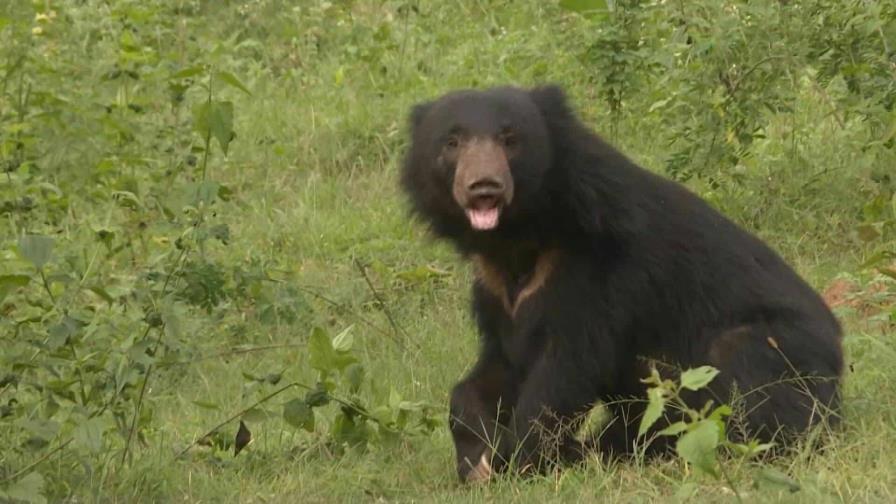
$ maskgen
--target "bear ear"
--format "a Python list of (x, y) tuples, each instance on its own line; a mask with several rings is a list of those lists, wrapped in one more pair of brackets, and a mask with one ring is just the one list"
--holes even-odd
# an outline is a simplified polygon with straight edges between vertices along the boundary
[(569, 112), (565, 93), (560, 86), (552, 84), (534, 88), (529, 91), (530, 97), (545, 117), (550, 117), (554, 118), (567, 116)]
[(413, 105), (410, 116), (411, 125), (412, 129), (417, 129), (420, 125), (427, 114), (431, 109), (433, 105), (432, 101)]

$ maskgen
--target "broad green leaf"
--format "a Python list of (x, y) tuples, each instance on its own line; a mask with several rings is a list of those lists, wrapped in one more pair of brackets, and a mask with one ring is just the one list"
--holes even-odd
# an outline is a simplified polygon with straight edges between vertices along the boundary
[(200, 74), (205, 71), (205, 67), (201, 65), (196, 65), (198, 66), (189, 67), (181, 70), (177, 72), (170, 77), (171, 80), (177, 80), (192, 77)]
[(679, 434), (687, 430), (689, 426), (684, 422), (680, 421), (671, 424), (665, 428), (658, 432), (658, 435), (670, 436), (674, 436)]
[(233, 103), (225, 101), (217, 101), (213, 100), (200, 103), (195, 106), (193, 110), (194, 122), (195, 129), (204, 137), (214, 137), (218, 142), (225, 155), (227, 155), (229, 144), (233, 138)]
[(204, 181), (196, 185), (196, 191), (193, 203), (195, 205), (202, 203), (209, 205), (215, 201), (217, 197), (219, 186), (218, 182), (210, 181)]
[(45, 504), (47, 501), (43, 494), (45, 486), (45, 481), (42, 475), (36, 472), (32, 472), (14, 483), (6, 490), (6, 495), (12, 502), (21, 501), (33, 504)]
[(23, 235), (18, 242), (19, 250), (23, 257), (33, 264), (39, 271), (51, 259), (54, 243), (54, 238), (41, 235)]
[(399, 403), (403, 400), (399, 392), (393, 387), (390, 387), (390, 393), (388, 403), (391, 408), (396, 409)]
[(730, 446), (732, 446), (737, 453), (747, 458), (750, 458), (767, 451), (777, 445), (773, 442), (765, 443), (761, 443), (755, 439), (746, 444), (740, 443), (731, 443)]
[(74, 429), (73, 436), (76, 444), (95, 454), (100, 453), (103, 446), (103, 433), (106, 426), (101, 417), (94, 417), (83, 421)]
[(359, 392), (363, 382), (364, 373), (364, 369), (359, 363), (353, 363), (346, 367), (343, 373), (343, 375), (348, 386), (350, 393), (355, 394)]
[(719, 442), (719, 429), (716, 422), (702, 419), (694, 429), (681, 436), (677, 441), (676, 448), (678, 455), (689, 463), (697, 470), (717, 477), (716, 466), (716, 452)]
[(350, 325), (333, 338), (332, 345), (335, 351), (346, 352), (351, 350), (353, 342), (353, 335), (351, 332), (354, 326)]
[[(357, 359), (349, 353), (344, 351), (338, 351), (334, 348), (332, 343), (325, 330), (319, 327), (315, 327), (312, 331), (308, 345), (310, 356), (309, 360), (312, 368), (316, 369), (324, 374), (343, 369), (347, 366), (357, 361)], [(351, 344), (351, 340), (347, 340), (347, 334), (345, 330), (335, 339), (343, 347)]]
[(8, 294), (18, 288), (26, 286), (30, 281), (30, 277), (26, 275), (18, 275), (14, 274), (12, 275), (0, 275), (0, 303), (4, 300)]
[(82, 324), (77, 320), (65, 315), (58, 323), (51, 325), (48, 329), (48, 345), (54, 350), (67, 343), (69, 339), (77, 334)]
[(247, 411), (242, 415), (241, 419), (248, 422), (253, 423), (260, 423), (266, 420), (272, 416), (269, 412), (263, 409), (259, 408), (254, 408)]
[(353, 415), (347, 414), (346, 410), (344, 410), (336, 416), (331, 427), (331, 434), (335, 441), (339, 443), (343, 443), (353, 447), (362, 447), (366, 445), (370, 437), (371, 431), (366, 421), (362, 420), (356, 421)]
[(701, 367), (685, 371), (681, 374), (680, 381), (682, 387), (689, 390), (696, 391), (702, 389), (712, 381), (719, 372), (719, 371), (711, 366), (701, 366)]
[(51, 420), (46, 420), (36, 418), (32, 419), (24, 419), (19, 421), (18, 425), (26, 430), (32, 435), (46, 441), (50, 441), (56, 436), (59, 431), (60, 426), (58, 422)]
[(699, 485), (693, 481), (686, 481), (679, 486), (675, 493), (675, 502), (692, 502), (700, 489)]
[(251, 97), (251, 93), (247, 87), (236, 77), (232, 74), (228, 72), (218, 72), (216, 75), (218, 79), (233, 87), (239, 89)]
[(144, 366), (148, 366), (154, 364), (157, 358), (151, 353), (152, 342), (148, 339), (136, 341), (127, 351), (127, 355), (133, 362), (138, 363)]
[(319, 327), (313, 328), (308, 342), (309, 358), (311, 367), (324, 373), (329, 372), (335, 368), (335, 351), (329, 338), (325, 330)]
[(648, 405), (641, 419), (638, 435), (643, 436), (648, 430), (663, 414), (665, 406), (665, 399), (662, 389), (658, 387), (648, 388)]
[(725, 404), (723, 404), (715, 408), (709, 416), (708, 418), (715, 421), (722, 422), (724, 418), (730, 416), (733, 412), (732, 408)]
[(230, 102), (212, 102), (209, 120), (209, 124), (212, 133), (218, 141), (224, 154), (228, 155), (228, 148), (230, 143), (234, 137), (233, 126), (233, 104)]
[(284, 404), (283, 413), (283, 417), (285, 421), (294, 427), (303, 429), (309, 432), (314, 432), (315, 419), (312, 407), (304, 400), (296, 398), (289, 401)]
[(111, 197), (119, 206), (133, 210), (139, 210), (143, 206), (136, 194), (132, 192), (120, 190), (122, 191), (114, 191), (111, 193)]
[(762, 483), (771, 484), (769, 485), (785, 488), (792, 493), (799, 491), (801, 487), (799, 483), (784, 473), (772, 467), (764, 467), (759, 470), (757, 477), (757, 480)]
[(110, 305), (114, 304), (114, 299), (108, 291), (100, 286), (96, 285), (89, 287), (88, 291), (89, 290), (101, 298), (105, 301)]

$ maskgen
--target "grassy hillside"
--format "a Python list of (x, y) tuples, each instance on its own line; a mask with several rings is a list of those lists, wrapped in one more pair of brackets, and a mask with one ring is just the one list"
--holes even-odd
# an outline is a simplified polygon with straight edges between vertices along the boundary
[[(658, 1), (343, 0), (339, 1), (35, 0), (0, 4), (0, 447), (0, 501), (65, 502), (598, 501), (705, 501), (884, 502), (896, 499), (896, 409), (896, 3), (833, 0), (664, 2)], [(501, 478), (485, 486), (461, 487), (454, 481), (452, 444), (447, 429), (447, 393), (476, 357), (476, 334), (467, 312), (470, 271), (410, 217), (396, 184), (409, 106), (454, 88), (510, 84), (561, 83), (585, 121), (644, 166), (681, 181), (780, 251), (834, 305), (846, 328), (845, 423), (826, 449), (762, 463), (722, 454), (727, 481), (696, 473), (679, 459), (607, 466), (598, 462), (540, 479)], [(234, 458), (234, 445), (241, 419), (253, 440)]]

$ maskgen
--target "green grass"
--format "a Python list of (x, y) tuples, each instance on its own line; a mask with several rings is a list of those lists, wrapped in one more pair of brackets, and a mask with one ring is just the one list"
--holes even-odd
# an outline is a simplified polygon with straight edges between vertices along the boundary
[[(680, 109), (651, 109), (655, 102), (696, 80), (694, 68), (657, 80), (666, 71), (633, 67), (623, 72), (628, 97), (620, 114), (609, 109), (604, 61), (585, 49), (606, 35), (599, 26), (550, 2), (463, 1), (290, 3), (273, 0), (209, 3), (157, 0), (150, 2), (52, 2), (56, 20), (35, 21), (45, 4), (0, 7), (0, 52), (5, 57), (0, 113), (2, 163), (23, 155), (26, 163), (9, 168), (0, 183), (0, 203), (17, 202), (26, 194), (36, 202), (34, 210), (6, 209), (0, 223), (0, 275), (35, 273), (16, 248), (23, 232), (52, 235), (57, 242), (47, 274), (72, 272), (82, 285), (101, 285), (115, 300), (109, 303), (69, 283), (53, 281), (54, 307), (36, 280), (0, 301), (0, 374), (16, 373), (20, 385), (0, 387), (0, 404), (20, 403), (0, 424), (0, 490), (14, 483), (3, 480), (50, 453), (99, 402), (66, 401), (52, 418), (64, 426), (60, 435), (31, 447), (21, 419), (46, 416), (50, 395), (39, 386), (58, 375), (105, 377), (89, 365), (95, 350), (127, 353), (152, 306), (170, 306), (179, 329), (165, 335), (140, 409), (151, 414), (120, 463), (127, 431), (110, 419), (96, 453), (75, 442), (33, 467), (47, 482), (43, 493), (50, 502), (185, 502), (484, 501), (732, 502), (737, 499), (729, 484), (690, 472), (680, 460), (608, 465), (596, 461), (551, 476), (527, 479), (502, 477), (483, 486), (459, 486), (453, 471), (453, 448), (446, 424), (448, 391), (476, 359), (477, 337), (468, 313), (470, 269), (409, 216), (396, 179), (406, 137), (406, 113), (412, 104), (458, 87), (559, 82), (588, 123), (649, 169), (661, 172), (691, 124), (707, 145), (714, 133), (697, 114), (672, 121), (701, 97), (684, 92)], [(872, 176), (896, 164), (885, 83), (878, 92), (868, 76), (861, 93), (825, 73), (825, 60), (808, 57), (778, 71), (789, 76), (768, 86), (791, 94), (788, 108), (752, 110), (763, 130), (750, 144), (737, 145), (738, 161), (701, 155), (688, 165), (702, 174), (687, 181), (690, 187), (774, 246), (819, 290), (841, 275), (856, 280), (856, 298), (875, 310), (841, 308), (848, 362), (844, 393), (845, 425), (820, 453), (808, 450), (768, 463), (721, 459), (743, 501), (884, 502), (896, 500), (896, 410), (896, 348), (893, 315), (896, 285), (862, 264), (877, 252), (894, 250), (896, 201)], [(294, 429), (277, 417), (286, 394), (265, 405), (276, 417), (249, 425), (255, 441), (239, 455), (198, 445), (179, 459), (176, 454), (215, 425), (276, 387), (249, 388), (246, 376), (283, 371), (283, 381), (314, 382), (305, 344), (313, 325), (337, 331), (355, 323), (355, 351), (369, 375), (360, 395), (372, 404), (384, 402), (393, 388), (406, 399), (434, 404), (441, 423), (433, 433), (338, 455), (323, 442), (331, 413), (322, 413), (315, 434)], [(211, 263), (225, 271), (224, 300), (208, 309), (166, 294), (181, 293), (186, 281), (175, 274), (169, 292), (147, 276), (177, 270), (175, 239), (191, 232), (190, 218), (161, 211), (200, 176), (197, 168), (184, 161), (203, 141), (192, 129), (190, 108), (206, 96), (194, 85), (181, 105), (171, 106), (167, 87), (170, 74), (198, 63), (238, 75), (252, 95), (227, 86), (212, 89), (216, 98), (234, 102), (236, 136), (225, 158), (214, 141), (207, 176), (233, 192), (226, 201), (217, 200), (203, 222), (229, 225), (229, 242), (209, 240), (185, 253), (187, 261)], [(81, 361), (45, 349), (49, 328), (65, 310), (91, 320), (90, 333), (73, 348)], [(233, 272), (262, 269), (273, 281), (240, 295)], [(799, 483), (799, 492), (753, 481), (768, 466)], [(118, 67), (138, 69), (140, 80), (110, 80), (107, 72)], [(297, 318), (263, 316), (265, 306), (293, 307)], [(139, 385), (124, 395), (123, 418), (130, 422)], [(130, 191), (141, 201), (137, 210), (126, 208), (114, 191)], [(24, 87), (37, 92), (20, 117), (17, 91)], [(95, 237), (100, 229), (114, 232), (111, 252)], [(646, 20), (659, 26), (668, 13), (656, 5)], [(445, 275), (401, 275), (424, 265)], [(754, 51), (734, 48), (723, 58), (754, 57)], [(861, 226), (873, 226), (878, 235), (860, 240)], [(781, 35), (814, 43), (808, 31)], [(876, 214), (867, 208), (878, 195), (885, 202)], [(377, 293), (373, 293), (355, 263), (362, 263)], [(894, 17), (891, 8), (881, 30), (889, 34)], [(760, 13), (778, 18), (772, 1)], [(124, 111), (128, 103), (144, 108), (139, 115)], [(650, 40), (651, 54), (660, 54), (663, 44)], [(20, 54), (28, 55), (22, 68), (12, 64)], [(704, 90), (706, 104), (719, 85)], [(223, 429), (232, 438), (236, 423)]]

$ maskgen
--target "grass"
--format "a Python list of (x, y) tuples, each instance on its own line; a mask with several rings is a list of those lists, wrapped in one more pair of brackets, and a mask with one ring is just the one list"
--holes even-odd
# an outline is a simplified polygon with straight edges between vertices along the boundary
[[(186, 229), (149, 203), (172, 198), (198, 174), (178, 161), (201, 143), (190, 129), (189, 107), (169, 107), (165, 78), (178, 69), (204, 62), (240, 76), (252, 95), (224, 86), (215, 95), (234, 102), (236, 135), (226, 159), (214, 150), (209, 177), (232, 190), (231, 198), (217, 202), (209, 222), (229, 224), (229, 243), (207, 242), (201, 258), (230, 269), (260, 266), (271, 278), (260, 295), (230, 296), (208, 310), (181, 301), (175, 305), (180, 328), (167, 350), (175, 364), (160, 365), (150, 377), (143, 408), (154, 414), (121, 466), (122, 439), (110, 428), (100, 453), (74, 456), (64, 449), (39, 465), (50, 502), (318, 502), (353, 501), (471, 502), (665, 501), (712, 502), (746, 501), (819, 502), (884, 502), (896, 500), (896, 464), (890, 450), (896, 443), (896, 343), (891, 319), (896, 287), (882, 279), (883, 290), (867, 289), (875, 273), (862, 265), (874, 252), (893, 246), (887, 228), (870, 243), (855, 238), (874, 171), (896, 160), (871, 119), (861, 120), (847, 96), (810, 72), (794, 71), (792, 109), (763, 112), (764, 133), (736, 166), (719, 166), (719, 172), (739, 172), (739, 178), (693, 178), (688, 185), (776, 247), (819, 291), (841, 276), (856, 280), (855, 301), (840, 308), (849, 365), (844, 389), (845, 425), (822, 452), (800, 450), (794, 456), (762, 464), (722, 460), (737, 488), (691, 472), (678, 460), (609, 465), (596, 461), (554, 475), (524, 480), (504, 476), (481, 486), (459, 486), (454, 478), (452, 442), (444, 421), (432, 434), (342, 455), (331, 452), (318, 436), (292, 429), (278, 418), (250, 424), (255, 441), (240, 455), (199, 446), (178, 460), (175, 455), (204, 431), (261, 397), (244, 376), (284, 371), (284, 380), (314, 381), (305, 343), (314, 324), (339, 330), (355, 323), (355, 349), (370, 376), (361, 394), (375, 403), (396, 389), (402, 397), (436, 404), (438, 418), (447, 418), (447, 392), (474, 362), (478, 343), (468, 312), (470, 272), (448, 246), (433, 241), (421, 225), (409, 218), (396, 176), (406, 138), (406, 115), (410, 105), (456, 87), (562, 82), (584, 119), (638, 161), (660, 172), (674, 147), (657, 136), (668, 124), (648, 109), (662, 86), (636, 88), (622, 115), (611, 114), (600, 97), (605, 85), (582, 53), (597, 29), (590, 22), (551, 3), (495, 1), (290, 3), (268, 0), (206, 4), (161, 0), (150, 2), (52, 2), (59, 17), (42, 25), (47, 34), (29, 40), (41, 57), (28, 61), (26, 79), (64, 101), (46, 100), (41, 111), (59, 120), (35, 114), (29, 147), (39, 161), (30, 172), (9, 171), (2, 196), (11, 202), (34, 175), (61, 188), (64, 205), (28, 185), (41, 205), (35, 213), (4, 213), (0, 275), (22, 272), (26, 264), (15, 252), (16, 237), (27, 230), (57, 237), (56, 270), (78, 269), (113, 293), (140, 299), (141, 278), (173, 257), (172, 243)], [(142, 78), (121, 85), (102, 76), (117, 64), (132, 65), (121, 26), (130, 23), (143, 47)], [(122, 89), (149, 112), (132, 120), (105, 118), (96, 107), (120, 98)], [(18, 449), (0, 456), (0, 480), (43, 456), (50, 447), (36, 452)], [(3, 314), (17, 319), (42, 292), (37, 288), (0, 302)], [(753, 480), (771, 466), (799, 483), (799, 492)], [(0, 18), (28, 26), (46, 5), (4, 9)], [(0, 444), (22, 445), (18, 424), (0, 419)], [(113, 230), (121, 250), (107, 254), (93, 236), (99, 228)], [(131, 212), (108, 193), (131, 189), (146, 205)], [(296, 308), (297, 319), (262, 316), (265, 304)], [(144, 328), (137, 320), (116, 326), (118, 345)], [(127, 310), (123, 306), (95, 312), (111, 321)], [(444, 273), (418, 276), (402, 274), (423, 266)], [(203, 92), (190, 89), (185, 102), (201, 101)], [(9, 388), (0, 390), (3, 404), (15, 397)], [(80, 298), (71, 293), (62, 298), (74, 306)], [(14, 87), (7, 66), (5, 91)], [(267, 408), (279, 416), (279, 399)], [(375, 293), (357, 267), (363, 265)], [(17, 363), (11, 351), (1, 362)], [(240, 353), (244, 347), (272, 348)]]
[[(139, 450), (137, 462), (109, 488), (110, 481), (96, 481), (95, 496), (104, 501), (110, 491), (120, 500), (277, 501), (329, 502), (346, 500), (563, 502), (577, 500), (636, 502), (676, 498), (711, 502), (734, 499), (725, 484), (688, 474), (677, 461), (606, 467), (595, 461), (584, 468), (530, 481), (503, 479), (484, 487), (458, 487), (453, 474), (453, 448), (446, 428), (438, 429), (430, 438), (414, 439), (397, 449), (377, 449), (365, 454), (335, 459), (318, 453), (294, 454), (306, 436), (286, 433), (278, 427), (263, 427), (250, 449), (240, 457), (195, 455), (192, 459), (171, 463), (174, 449), (212, 425), (223, 415), (200, 410), (190, 401), (207, 400), (220, 404), (224, 412), (237, 411), (247, 403), (236, 394), (244, 382), (239, 372), (261, 373), (273, 369), (300, 370), (305, 364), (304, 348), (199, 362), (188, 366), (175, 383), (156, 385), (152, 404), (159, 409), (160, 424), (151, 446)], [(314, 180), (295, 192), (285, 180), (260, 187), (258, 201), (241, 214), (239, 240), (229, 247), (235, 250), (252, 247), (298, 271), (302, 280), (363, 306), (371, 300), (359, 274), (351, 267), (351, 258), (382, 262), (394, 271), (428, 263), (453, 273), (441, 284), (386, 291), (389, 306), (414, 343), (404, 352), (380, 335), (367, 332), (363, 338), (363, 360), (369, 364), (374, 383), (399, 388), (406, 396), (443, 404), (453, 382), (472, 364), (476, 352), (475, 335), (466, 312), (469, 272), (444, 247), (430, 243), (420, 228), (408, 224), (391, 180), (375, 175)], [(889, 501), (896, 484), (889, 448), (896, 439), (896, 417), (889, 406), (896, 397), (896, 384), (890, 365), (896, 357), (891, 331), (863, 323), (860, 317), (848, 316), (846, 345), (854, 370), (847, 375), (845, 394), (846, 428), (821, 455), (806, 453), (773, 464), (798, 481), (802, 489), (794, 495), (779, 489), (752, 490), (753, 467), (733, 467), (743, 499), (778, 500), (798, 502)], [(295, 327), (268, 329), (249, 322), (240, 338), (260, 344), (295, 343), (305, 336)], [(210, 349), (222, 347), (223, 326), (199, 329)], [(296, 200), (281, 211), (265, 210), (271, 200)], [(801, 266), (810, 272), (814, 264), (808, 259)], [(289, 251), (302, 251), (298, 259)]]

